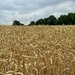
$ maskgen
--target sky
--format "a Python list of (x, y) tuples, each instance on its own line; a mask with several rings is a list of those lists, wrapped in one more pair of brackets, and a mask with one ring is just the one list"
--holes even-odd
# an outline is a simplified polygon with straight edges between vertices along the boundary
[(41, 18), (45, 18), (51, 16), (49, 15), (53, 15), (58, 18), (61, 14), (62, 15), (67, 14), (71, 12), (75, 12), (75, 0), (0, 0), (0, 24), (4, 25), (3, 24), (11, 25), (13, 22), (13, 20), (17, 20), (26, 25), (27, 24), (28, 24), (32, 21), (34, 20), (35, 21)]

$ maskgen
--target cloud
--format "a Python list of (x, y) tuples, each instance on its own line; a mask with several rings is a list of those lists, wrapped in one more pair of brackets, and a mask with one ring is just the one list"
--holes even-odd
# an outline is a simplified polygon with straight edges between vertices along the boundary
[(0, 14), (1, 12), (0, 17), (0, 24), (6, 24), (5, 20), (6, 20), (8, 24), (12, 24), (12, 20), (15, 19), (19, 20), (20, 21), (25, 24), (29, 23), (31, 20), (36, 20), (40, 18), (44, 18), (49, 16), (52, 15), (56, 15), (54, 16), (58, 17), (62, 14), (66, 14), (70, 12), (75, 12), (75, 6), (74, 8), (75, 2), (75, 0), (65, 0), (67, 1), (63, 0), (2, 0), (4, 1), (0, 0)]

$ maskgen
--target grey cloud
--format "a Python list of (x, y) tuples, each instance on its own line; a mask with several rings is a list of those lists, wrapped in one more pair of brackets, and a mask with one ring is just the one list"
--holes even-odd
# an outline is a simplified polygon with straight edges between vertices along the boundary
[[(4, 19), (5, 18), (8, 22), (10, 25), (12, 22), (12, 18), (17, 19), (19, 19), (21, 22), (26, 23), (24, 22), (27, 18), (28, 22), (30, 21), (30, 15), (33, 21), (34, 19), (34, 14), (36, 18), (41, 18), (48, 17), (48, 16), (53, 14), (57, 17), (62, 14), (65, 14), (69, 12), (75, 12), (74, 8), (75, 10), (74, 4), (75, 6), (75, 0), (2, 0), (4, 1), (0, 0), (0, 13), (1, 11), (0, 18), (0, 23), (2, 23), (2, 19)], [(4, 20), (3, 21), (4, 23)]]

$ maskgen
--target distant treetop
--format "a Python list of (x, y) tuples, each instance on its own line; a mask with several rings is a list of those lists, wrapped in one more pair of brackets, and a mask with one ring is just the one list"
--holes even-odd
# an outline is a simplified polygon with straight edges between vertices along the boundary
[(20, 26), (21, 25), (25, 25), (16, 20), (14, 20), (12, 25), (16, 25)]
[(35, 22), (36, 21), (31, 21), (29, 25), (75, 25), (75, 13), (69, 13), (66, 15), (59, 15), (61, 16), (57, 18), (53, 15), (50, 16), (46, 18), (42, 19), (42, 18), (38, 20)]

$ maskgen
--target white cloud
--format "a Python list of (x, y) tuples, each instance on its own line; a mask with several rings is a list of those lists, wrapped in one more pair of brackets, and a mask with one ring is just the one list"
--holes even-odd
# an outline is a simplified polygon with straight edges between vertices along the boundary
[(4, 1), (0, 0), (1, 4), (0, 2), (0, 14), (1, 12), (0, 17), (0, 24), (6, 24), (5, 20), (6, 20), (8, 24), (12, 24), (12, 19), (16, 19), (22, 22), (22, 23), (26, 23), (25, 24), (30, 22), (32, 20), (36, 20), (40, 18), (44, 18), (49, 16), (52, 15), (56, 15), (54, 16), (58, 17), (62, 14), (66, 14), (70, 12), (75, 12), (75, 6), (74, 8), (75, 2), (75, 0), (65, 0), (67, 1), (63, 0), (32, 0), (34, 1), (30, 0), (2, 0)]

